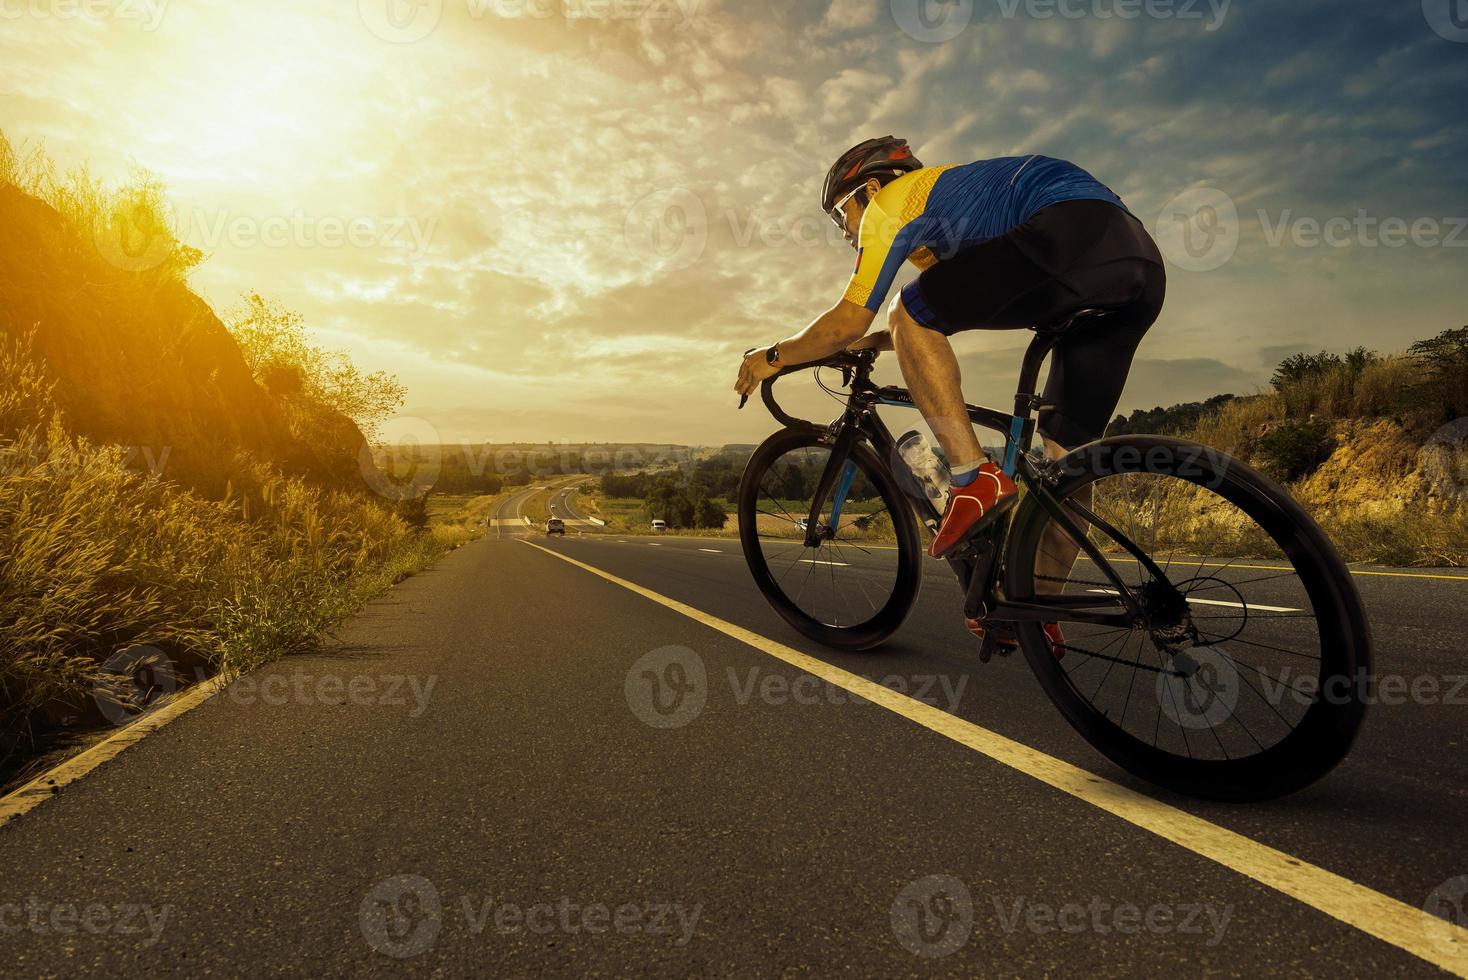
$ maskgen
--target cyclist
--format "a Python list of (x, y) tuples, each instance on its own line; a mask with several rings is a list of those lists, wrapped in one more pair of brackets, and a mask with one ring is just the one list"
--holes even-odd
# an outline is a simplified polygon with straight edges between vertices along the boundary
[[(1162, 309), (1166, 278), (1161, 256), (1147, 231), (1110, 189), (1074, 163), (1038, 155), (1006, 157), (953, 166), (923, 167), (904, 140), (889, 136), (862, 142), (841, 155), (825, 177), (822, 205), (857, 251), (856, 269), (840, 301), (798, 334), (746, 355), (734, 388), (744, 396), (785, 365), (818, 360), (844, 349), (895, 350), (905, 383), (948, 459), (953, 476), (948, 503), (930, 553), (940, 558), (1016, 502), (1016, 485), (983, 450), (967, 417), (958, 363), (948, 337), (963, 330), (1021, 328), (1050, 324), (1084, 308), (1110, 311), (1060, 340), (1053, 353), (1038, 424), (1046, 454), (1053, 458), (1101, 436), (1119, 401), (1137, 346)], [(904, 259), (921, 270), (888, 306), (887, 329), (867, 336)], [(1056, 549), (1067, 569), (1076, 552), (1075, 544), (1061, 541)], [(969, 621), (969, 628), (982, 636), (982, 625)], [(1059, 647), (1059, 630), (1047, 627)]]

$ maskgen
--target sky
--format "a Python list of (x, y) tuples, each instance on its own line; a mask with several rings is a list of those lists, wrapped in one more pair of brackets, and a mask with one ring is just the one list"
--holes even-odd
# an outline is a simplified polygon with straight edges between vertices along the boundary
[[(1397, 349), (1467, 322), (1468, 244), (1468, 0), (1341, 4), (1338, 0), (280, 0), (0, 0), (0, 127), (13, 143), (118, 182), (141, 167), (163, 179), (179, 236), (208, 256), (190, 281), (222, 314), (252, 290), (302, 312), (321, 345), (347, 351), (362, 368), (392, 370), (409, 388), (400, 424), (445, 441), (657, 441), (707, 445), (759, 441), (774, 425), (755, 405), (736, 413), (732, 385), (742, 351), (791, 335), (841, 297), (854, 256), (820, 210), (820, 183), (834, 156), (860, 139), (894, 132), (929, 165), (1036, 152), (1076, 161), (1112, 187), (1157, 236), (1169, 261), (1168, 305), (1137, 355), (1123, 410), (1256, 390), (1284, 355), (1298, 350)], [(1007, 405), (1027, 334), (973, 331), (956, 338), (969, 401)], [(807, 380), (788, 380), (794, 403), (827, 420), (836, 410)], [(899, 380), (890, 356), (878, 377)]]

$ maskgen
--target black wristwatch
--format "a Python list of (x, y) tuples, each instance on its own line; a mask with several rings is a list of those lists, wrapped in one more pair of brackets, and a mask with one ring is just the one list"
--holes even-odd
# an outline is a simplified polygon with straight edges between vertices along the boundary
[(766, 357), (767, 365), (774, 366), (779, 359), (778, 342), (767, 348)]

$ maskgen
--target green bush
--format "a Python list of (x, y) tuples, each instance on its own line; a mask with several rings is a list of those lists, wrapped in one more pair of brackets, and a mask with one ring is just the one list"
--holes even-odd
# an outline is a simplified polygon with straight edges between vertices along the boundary
[(1291, 482), (1307, 476), (1328, 459), (1334, 449), (1334, 441), (1326, 424), (1312, 420), (1307, 422), (1287, 421), (1272, 429), (1259, 440), (1256, 452), (1263, 467), (1278, 479)]

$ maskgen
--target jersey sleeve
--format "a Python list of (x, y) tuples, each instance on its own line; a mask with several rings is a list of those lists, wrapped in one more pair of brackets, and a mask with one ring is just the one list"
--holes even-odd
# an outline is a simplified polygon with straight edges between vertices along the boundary
[(936, 261), (924, 247), (919, 255), (912, 254), (928, 244), (922, 232), (932, 224), (927, 214), (930, 197), (940, 176), (952, 167), (944, 166), (914, 171), (890, 183), (877, 194), (867, 208), (857, 237), (858, 247), (857, 265), (843, 298), (878, 313), (901, 266), (910, 256), (921, 269)]
[(858, 236), (858, 250), (855, 270), (842, 299), (879, 313), (899, 268), (906, 259), (912, 237), (911, 223), (892, 216), (880, 205), (883, 195), (879, 194), (866, 209)]

